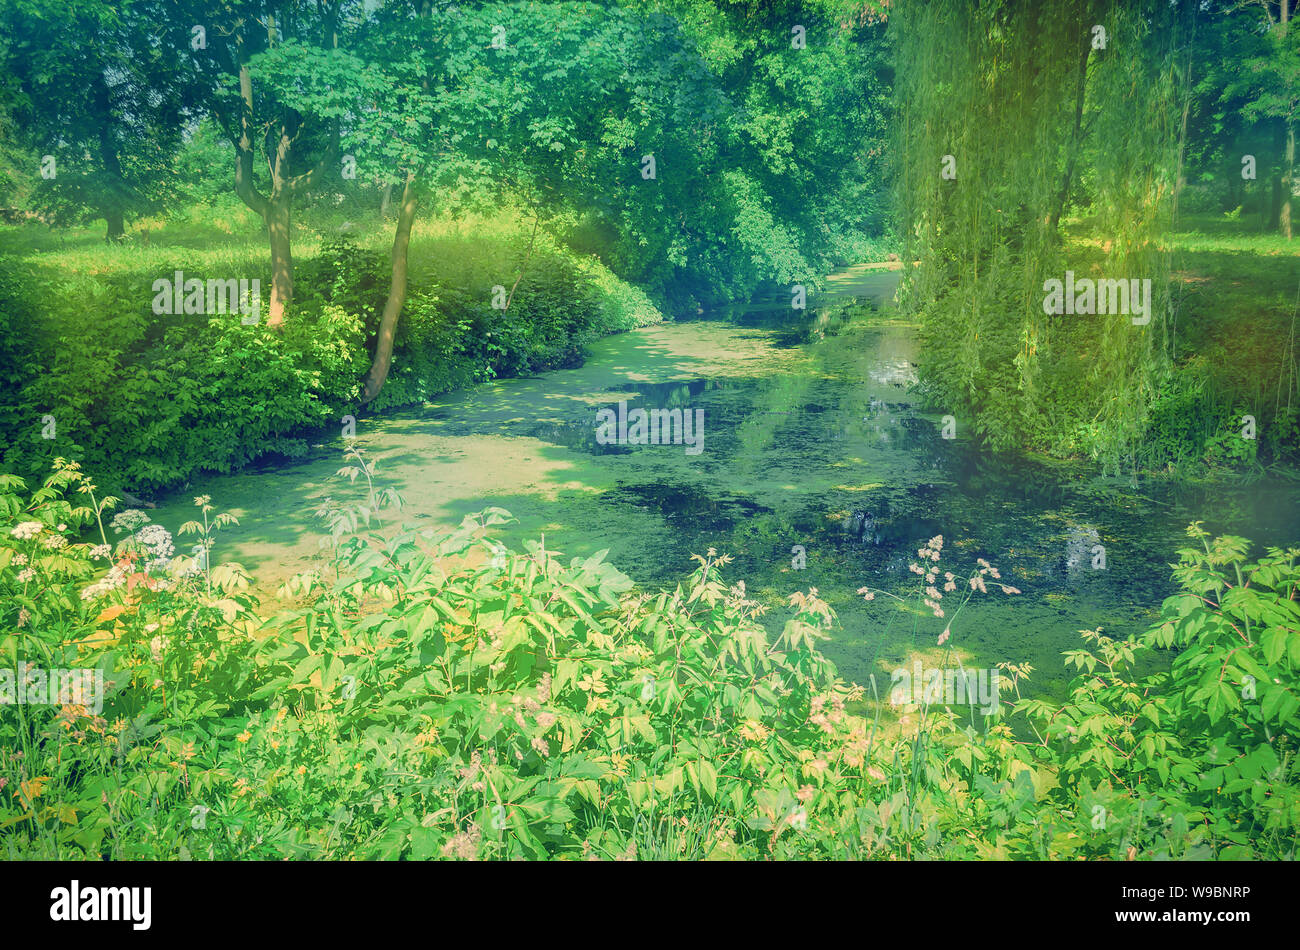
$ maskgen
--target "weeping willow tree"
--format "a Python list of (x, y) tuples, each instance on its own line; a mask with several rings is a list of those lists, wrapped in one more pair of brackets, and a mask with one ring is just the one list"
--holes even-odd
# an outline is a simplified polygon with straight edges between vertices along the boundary
[[(899, 0), (890, 17), (897, 53), (897, 195), (907, 257), (921, 265), (904, 273), (903, 306), (920, 315), (922, 334), (921, 378), (931, 400), (997, 448), (1026, 447), (1068, 453), (1085, 451), (1114, 465), (1138, 455), (1148, 407), (1168, 368), (1169, 264), (1160, 239), (1169, 221), (1178, 145), (1178, 104), (1172, 51), (1177, 33), (1166, 3), (1131, 0), (1065, 0), (1047, 5), (1033, 0)], [(1045, 280), (1067, 280), (1067, 270), (1077, 279), (1150, 279), (1150, 322), (1136, 326), (1126, 314), (1045, 313)], [(1065, 238), (1063, 222), (1076, 211), (1087, 211), (1090, 239)]]

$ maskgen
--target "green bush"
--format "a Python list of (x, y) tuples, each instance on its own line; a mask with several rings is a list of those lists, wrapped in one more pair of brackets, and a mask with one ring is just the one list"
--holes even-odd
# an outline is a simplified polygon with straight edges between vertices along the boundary
[[(388, 256), (338, 238), (323, 241), (318, 254), (303, 257), (297, 266), (295, 300), (281, 331), (243, 324), (236, 315), (176, 316), (152, 314), (150, 283), (180, 266), (191, 277), (244, 272), (270, 282), (257, 257), (218, 253), (182, 267), (179, 258), (122, 248), (90, 273), (59, 274), (12, 259), (0, 259), (0, 375), (1, 407), (9, 424), (0, 436), (0, 464), (28, 478), (47, 470), (54, 457), (77, 458), (112, 488), (145, 491), (179, 485), (201, 471), (228, 472), (264, 455), (302, 456), (311, 433), (336, 425), (343, 415), (356, 411), (360, 379), (368, 368), (389, 283)], [(478, 232), (415, 243), (410, 289), (398, 326), (392, 374), (371, 411), (414, 404), (475, 382), (580, 364), (588, 341), (662, 319), (644, 294), (621, 282), (593, 259), (580, 258), (539, 236), (530, 256), (526, 236), (499, 223)], [(492, 308), (493, 285), (513, 286), (518, 279), (508, 311)], [(47, 415), (55, 419), (54, 438), (45, 438)]]
[[(294, 576), (279, 593), (287, 606), (259, 604), (240, 565), (211, 562), (216, 531), (231, 520), (197, 497), (198, 519), (180, 530), (198, 541), (191, 555), (172, 557), (173, 540), (137, 511), (105, 521), (112, 506), (68, 463), (29, 498), (19, 478), (0, 478), (0, 662), (102, 670), (107, 687), (102, 711), (73, 696), (60, 704), (0, 706), (0, 850), (7, 858), (1180, 858), (1225, 857), (1295, 858), (1300, 808), (1296, 779), (1299, 549), (1247, 561), (1247, 541), (1190, 531), (1203, 546), (1182, 551), (1175, 575), (1184, 592), (1165, 600), (1160, 621), (1141, 637), (1121, 642), (1085, 631), (1090, 648), (1066, 654), (1080, 672), (1065, 703), (1018, 700), (1029, 733), (1021, 738), (995, 714), (976, 725), (933, 703), (909, 707), (901, 734), (882, 730), (865, 690), (842, 681), (818, 648), (835, 616), (814, 591), (793, 594), (783, 633), (770, 640), (743, 585), (723, 578), (728, 558), (709, 551), (675, 590), (643, 593), (601, 556), (566, 560), (536, 541), (510, 552), (484, 535), (509, 516), (492, 508), (445, 535), (396, 525), (400, 497), (376, 488), (374, 466), (351, 449), (345, 475), (364, 486), (357, 501), (323, 505), (332, 569)], [(1176, 650), (1165, 671), (1137, 678), (1134, 663)], [(969, 580), (972, 591), (997, 574), (985, 561)], [(80, 526), (91, 525), (94, 543), (75, 541)]]

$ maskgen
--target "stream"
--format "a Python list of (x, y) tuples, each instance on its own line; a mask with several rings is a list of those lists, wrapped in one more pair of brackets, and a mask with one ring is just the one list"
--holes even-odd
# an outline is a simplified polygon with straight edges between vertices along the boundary
[[(695, 567), (689, 556), (711, 548), (735, 556), (724, 575), (773, 608), (763, 620), (777, 633), (788, 617), (788, 594), (813, 587), (838, 613), (839, 624), (823, 647), (845, 678), (862, 683), (915, 661), (938, 666), (951, 648), (967, 669), (1029, 663), (1034, 668), (1021, 693), (1060, 697), (1070, 678), (1060, 652), (1082, 647), (1078, 631), (1100, 627), (1117, 638), (1145, 627), (1173, 587), (1169, 574), (1189, 522), (1200, 519), (1211, 532), (1241, 534), (1262, 546), (1300, 541), (1300, 508), (1293, 483), (1203, 488), (1101, 477), (1091, 468), (981, 453), (958, 425), (955, 439), (942, 438), (940, 415), (923, 412), (909, 389), (915, 381), (916, 329), (888, 308), (823, 339), (815, 331), (820, 306), (848, 297), (890, 301), (900, 272), (862, 264), (835, 275), (793, 328), (789, 301), (736, 306), (599, 340), (582, 367), (480, 385), (418, 407), (357, 421), (357, 440), (377, 466), (377, 486), (399, 490), (405, 505), (393, 518), (417, 527), (455, 527), (465, 515), (497, 505), (519, 520), (494, 532), (513, 548), (544, 534), (547, 548), (580, 557), (608, 548), (610, 561), (646, 588), (670, 587)], [(239, 561), (268, 592), (290, 574), (321, 566), (323, 527), (312, 515), (324, 496), (360, 501), (366, 490), (334, 475), (343, 463), (341, 436), (301, 460), (276, 460), (233, 474), (204, 477), (166, 499), (151, 516), (172, 531), (194, 516), (193, 497), (202, 493), (240, 522), (218, 533), (213, 562)], [(691, 455), (683, 445), (609, 445), (596, 440), (596, 412), (625, 400), (630, 408), (703, 410), (703, 451)], [(914, 593), (922, 580), (908, 570), (922, 544), (937, 534), (945, 538), (939, 571), (953, 571), (962, 586), (945, 598), (947, 617), (917, 616), (883, 593), (868, 604), (856, 591), (865, 585), (902, 596)], [(993, 585), (952, 615), (978, 557), (988, 559), (1021, 594), (1006, 595)], [(941, 649), (936, 640), (951, 621), (951, 640)]]

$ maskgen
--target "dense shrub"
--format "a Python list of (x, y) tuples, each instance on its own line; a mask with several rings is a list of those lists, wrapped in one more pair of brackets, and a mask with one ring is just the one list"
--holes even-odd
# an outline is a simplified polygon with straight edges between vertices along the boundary
[[(0, 262), (0, 407), (6, 420), (0, 434), (0, 460), (9, 470), (29, 476), (46, 470), (54, 456), (78, 458), (114, 489), (147, 490), (181, 484), (201, 470), (227, 472), (266, 454), (301, 456), (311, 432), (333, 425), (356, 408), (360, 378), (367, 370), (389, 281), (388, 256), (345, 240), (332, 238), (298, 264), (294, 304), (281, 332), (229, 315), (183, 316), (154, 315), (151, 281), (183, 268), (186, 278), (260, 273), (259, 258), (221, 252), (185, 264), (171, 247), (141, 259), (117, 258), (86, 273), (62, 274), (9, 259)], [(418, 244), (413, 252), (410, 294), (398, 327), (393, 372), (371, 411), (406, 405), (485, 379), (514, 376), (580, 363), (589, 340), (663, 319), (642, 293), (625, 285), (597, 263), (538, 239), (530, 256), (526, 237), (498, 223), (495, 229)], [(518, 280), (508, 311), (492, 308), (493, 285), (511, 286)]]
[[(395, 526), (399, 497), (374, 489), (374, 466), (352, 451), (346, 474), (366, 474), (360, 502), (325, 505), (332, 570), (296, 575), (281, 592), (289, 607), (258, 603), (244, 571), (209, 554), (224, 518), (198, 497), (194, 556), (171, 558), (172, 539), (136, 511), (117, 515), (73, 466), (28, 497), (19, 478), (0, 482), (0, 667), (98, 668), (108, 683), (102, 711), (78, 701), (0, 708), (0, 850), (5, 857), (640, 858), (1084, 858), (1295, 857), (1300, 798), (1296, 785), (1299, 550), (1272, 550), (1252, 563), (1244, 539), (1209, 539), (1197, 526), (1174, 574), (1184, 591), (1165, 602), (1160, 620), (1140, 638), (1119, 642), (1088, 630), (1086, 648), (1066, 655), (1081, 672), (1067, 701), (1019, 700), (1028, 739), (997, 717), (970, 723), (934, 703), (905, 706), (902, 733), (882, 730), (864, 689), (843, 682), (818, 648), (835, 616), (814, 591), (793, 594), (783, 633), (770, 640), (743, 585), (723, 578), (728, 558), (708, 552), (674, 591), (642, 592), (600, 556), (567, 560), (536, 541), (510, 552), (484, 536), (508, 515), (491, 509), (447, 535)], [(1141, 677), (1130, 671), (1147, 653), (1165, 656), (1165, 671)], [(983, 561), (969, 587), (998, 584), (996, 570)], [(96, 545), (74, 540), (82, 524), (92, 525)], [(939, 538), (923, 548), (938, 570)]]

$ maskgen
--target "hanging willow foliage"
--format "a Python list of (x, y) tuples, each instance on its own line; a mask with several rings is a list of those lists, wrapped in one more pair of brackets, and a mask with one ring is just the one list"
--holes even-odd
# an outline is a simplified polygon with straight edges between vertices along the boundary
[[(1086, 451), (1114, 465), (1133, 455), (1154, 391), (1167, 372), (1168, 260), (1158, 240), (1168, 224), (1177, 150), (1177, 108), (1167, 4), (1129, 0), (1089, 0), (973, 2), (969, 0), (900, 0), (889, 18), (897, 52), (897, 197), (908, 259), (922, 262), (904, 274), (902, 300), (922, 320), (922, 379), (933, 404), (967, 422), (996, 449), (1017, 446), (1068, 452)], [(1045, 279), (1064, 280), (1068, 269), (1078, 278), (1151, 279), (1151, 323), (1138, 327), (1124, 314), (1045, 314)], [(1091, 194), (1094, 242), (1063, 242), (1060, 223), (1071, 194)]]

